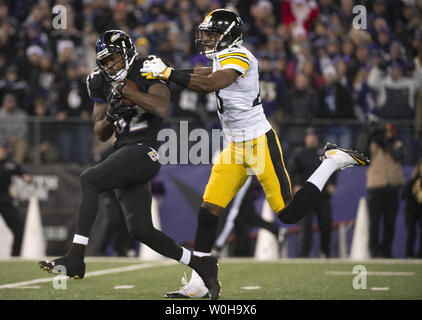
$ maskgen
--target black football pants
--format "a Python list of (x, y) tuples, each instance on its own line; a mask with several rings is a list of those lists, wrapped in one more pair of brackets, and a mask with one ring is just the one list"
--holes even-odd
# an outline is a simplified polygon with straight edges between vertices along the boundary
[(12, 202), (0, 202), (0, 214), (2, 215), (5, 222), (12, 232), (14, 237), (11, 256), (19, 256), (20, 254), (24, 228), (24, 223), (17, 209), (13, 206)]
[[(377, 257), (392, 258), (392, 243), (393, 245), (395, 227), (399, 204), (399, 188), (379, 188), (368, 190), (369, 227), (369, 244), (372, 257)], [(380, 244), (380, 236), (381, 218), (383, 221), (382, 239)]]
[(332, 218), (331, 199), (328, 195), (321, 193), (314, 203), (312, 207), (308, 212), (302, 221), (301, 230), (301, 257), (309, 257), (312, 245), (312, 222), (314, 214), (316, 214), (318, 219), (320, 238), (320, 246), (321, 250), (326, 257), (330, 257), (330, 247), (332, 227)]
[(178, 260), (182, 257), (182, 248), (164, 233), (154, 228), (151, 215), (151, 205), (152, 197), (150, 185), (150, 180), (159, 172), (160, 164), (154, 156), (154, 149), (142, 144), (132, 144), (121, 147), (100, 163), (84, 171), (80, 176), (81, 196), (76, 233), (88, 238), (97, 214), (99, 193), (115, 189), (116, 196), (124, 213), (129, 233), (135, 238), (166, 257)]

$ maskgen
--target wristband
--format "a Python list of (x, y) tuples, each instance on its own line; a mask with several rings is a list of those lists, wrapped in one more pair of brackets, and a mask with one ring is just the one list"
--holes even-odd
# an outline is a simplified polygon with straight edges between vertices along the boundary
[(194, 69), (179, 69), (181, 70), (177, 70), (186, 74), (194, 74)]
[(188, 88), (191, 76), (190, 74), (187, 74), (181, 71), (176, 70), (172, 70), (168, 79), (169, 80), (183, 87)]

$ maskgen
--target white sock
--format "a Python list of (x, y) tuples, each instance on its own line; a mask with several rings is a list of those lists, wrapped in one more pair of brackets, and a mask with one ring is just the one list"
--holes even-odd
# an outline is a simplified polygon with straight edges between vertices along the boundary
[(330, 177), (337, 169), (337, 167), (335, 161), (331, 158), (326, 158), (321, 164), (314, 172), (311, 176), (307, 181), (313, 184), (321, 191)]
[(188, 265), (190, 261), (191, 257), (191, 252), (187, 249), (183, 247), (182, 246), (183, 251), (182, 256), (179, 261), (181, 263), (185, 265)]
[(87, 237), (76, 234), (74, 236), (73, 243), (81, 244), (86, 246), (88, 244), (89, 238)]
[[(205, 286), (205, 285), (202, 279), (199, 275), (195, 270), (192, 270), (192, 274), (189, 283), (193, 283), (199, 286)], [(211, 252), (207, 253), (194, 251), (193, 254), (199, 257), (204, 256), (210, 256), (211, 254)]]

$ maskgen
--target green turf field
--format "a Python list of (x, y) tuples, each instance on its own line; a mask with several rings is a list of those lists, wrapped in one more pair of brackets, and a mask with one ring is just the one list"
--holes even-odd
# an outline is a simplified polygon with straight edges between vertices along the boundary
[[(342, 260), (291, 259), (267, 262), (260, 262), (250, 259), (223, 259), (220, 264), (220, 276), (223, 286), (221, 299), (234, 300), (302, 300), (325, 299), (329, 300), (342, 299), (422, 299), (422, 260), (377, 260), (361, 262), (353, 262)], [(184, 271), (190, 276), (190, 268), (169, 260), (143, 262), (137, 259), (91, 259), (87, 258), (87, 276), (82, 280), (68, 279), (66, 283), (67, 289), (54, 289), (52, 280), (56, 277), (39, 269), (36, 261), (20, 260), (0, 260), (0, 300), (33, 299), (80, 299), (84, 300), (113, 299), (130, 299), (153, 300), (162, 299), (165, 292), (179, 288)], [(354, 265), (364, 265), (367, 271), (366, 289), (353, 289), (353, 280), (356, 275), (352, 273)], [(358, 284), (364, 284), (359, 278)], [(119, 289), (115, 286), (126, 286)]]

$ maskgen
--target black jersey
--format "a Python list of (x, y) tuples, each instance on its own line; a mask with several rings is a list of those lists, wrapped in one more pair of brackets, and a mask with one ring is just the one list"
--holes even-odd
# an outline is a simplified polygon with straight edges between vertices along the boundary
[[(157, 135), (162, 118), (147, 112), (137, 105), (136, 108), (139, 113), (130, 118), (122, 119), (114, 123), (114, 129), (117, 139), (114, 145), (116, 149), (124, 145), (142, 142), (157, 148), (159, 147), (159, 143), (157, 140)], [(91, 99), (97, 102), (106, 103), (107, 97), (111, 88), (111, 83), (107, 82), (105, 78), (98, 68), (95, 68), (87, 78), (87, 83), (88, 93)], [(147, 93), (150, 86), (163, 82), (159, 80), (148, 80), (141, 76), (140, 70), (145, 59), (141, 59), (134, 62), (126, 78), (135, 82), (140, 91)]]
[(12, 200), (12, 199), (9, 194), (9, 189), (11, 182), (11, 177), (14, 175), (22, 175), (26, 172), (16, 163), (12, 161), (2, 160), (0, 160), (0, 203), (3, 202), (8, 202)]

